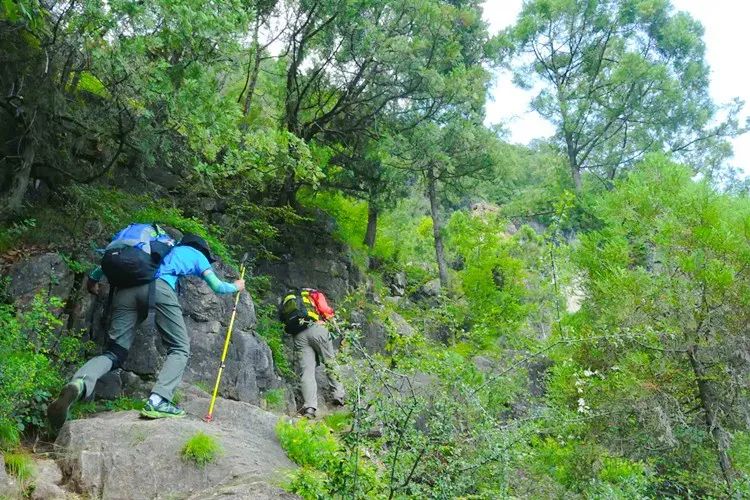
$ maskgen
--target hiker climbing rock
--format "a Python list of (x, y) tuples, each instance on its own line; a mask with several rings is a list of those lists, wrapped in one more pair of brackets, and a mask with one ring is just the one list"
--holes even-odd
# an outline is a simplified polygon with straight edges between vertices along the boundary
[(146, 418), (182, 417), (186, 413), (172, 402), (174, 391), (180, 382), (188, 360), (190, 346), (189, 338), (176, 292), (179, 276), (201, 276), (216, 294), (230, 294), (244, 289), (244, 280), (240, 279), (230, 283), (221, 281), (211, 268), (211, 263), (215, 261), (205, 240), (197, 235), (185, 234), (177, 245), (158, 225), (132, 224), (118, 233), (106, 248), (100, 265), (90, 273), (86, 288), (92, 293), (97, 293), (102, 276), (106, 276), (110, 284), (111, 324), (109, 330), (109, 342), (104, 353), (90, 360), (79, 369), (47, 410), (48, 421), (55, 432), (67, 421), (70, 406), (79, 399), (91, 397), (98, 379), (107, 373), (120, 367), (126, 360), (135, 335), (135, 327), (146, 319), (150, 309), (154, 308), (156, 326), (167, 349), (167, 355), (148, 400), (140, 414)]
[(330, 333), (324, 323), (334, 318), (335, 312), (328, 304), (323, 293), (314, 289), (302, 288), (288, 291), (282, 299), (279, 309), (280, 320), (284, 323), (286, 332), (293, 336), (294, 350), (301, 370), (301, 388), (304, 401), (300, 413), (307, 418), (315, 418), (318, 404), (315, 372), (317, 364), (322, 364), (325, 369), (325, 376), (332, 394), (334, 405), (344, 406), (344, 389), (338, 379), (334, 359), (335, 353)]

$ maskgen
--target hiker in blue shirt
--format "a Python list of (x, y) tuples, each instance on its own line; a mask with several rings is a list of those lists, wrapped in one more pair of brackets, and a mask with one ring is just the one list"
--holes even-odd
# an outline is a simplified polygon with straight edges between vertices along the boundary
[[(153, 303), (157, 328), (167, 349), (167, 355), (148, 400), (141, 412), (142, 416), (149, 418), (182, 417), (186, 413), (172, 402), (175, 389), (179, 385), (188, 360), (190, 344), (189, 338), (176, 292), (178, 277), (183, 276), (201, 276), (216, 294), (230, 294), (244, 289), (244, 280), (237, 280), (231, 283), (221, 281), (211, 268), (211, 263), (215, 261), (205, 240), (196, 235), (186, 234), (181, 240), (163, 259), (156, 273), (156, 279), (153, 288), (153, 298), (149, 297), (149, 284), (117, 289), (112, 300), (112, 319), (109, 334), (110, 340), (104, 353), (90, 360), (76, 372), (71, 381), (62, 390), (59, 397), (49, 405), (47, 412), (53, 430), (59, 430), (67, 419), (70, 406), (80, 398), (87, 398), (92, 395), (97, 380), (105, 374), (122, 366), (126, 359), (135, 335), (135, 327), (145, 319), (148, 313), (149, 302)], [(91, 293), (98, 293), (99, 282), (104, 273), (98, 266), (89, 276), (87, 287)]]

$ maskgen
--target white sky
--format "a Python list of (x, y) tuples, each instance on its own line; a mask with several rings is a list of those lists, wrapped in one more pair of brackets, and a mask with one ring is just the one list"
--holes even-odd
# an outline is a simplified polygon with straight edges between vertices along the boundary
[[(711, 69), (710, 93), (716, 103), (723, 104), (738, 96), (747, 103), (741, 117), (750, 116), (750, 66), (748, 62), (747, 24), (750, 19), (750, 3), (745, 0), (672, 0), (675, 9), (686, 11), (703, 24), (705, 31), (706, 57)], [(525, 144), (532, 139), (550, 136), (554, 131), (551, 125), (529, 109), (529, 102), (534, 92), (521, 90), (512, 84), (510, 75), (506, 72), (499, 72), (496, 78), (486, 110), (487, 123), (504, 123), (511, 134), (510, 141)], [(524, 0), (486, 0), (484, 4), (484, 15), (490, 25), (490, 32), (494, 33), (514, 23)], [(750, 133), (741, 136), (733, 141), (735, 157), (729, 162), (750, 174)]]

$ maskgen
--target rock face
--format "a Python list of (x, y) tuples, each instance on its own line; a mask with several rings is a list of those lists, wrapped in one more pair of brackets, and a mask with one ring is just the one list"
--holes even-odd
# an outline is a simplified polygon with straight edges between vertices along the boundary
[[(84, 292), (84, 277), (76, 277), (58, 254), (49, 253), (28, 259), (11, 267), (9, 274), (11, 278), (10, 292), (23, 310), (39, 291), (46, 291), (61, 298), (66, 303), (63, 320), (72, 327), (85, 328), (88, 332), (88, 337), (102, 348), (107, 342), (107, 329), (103, 319), (107, 296), (105, 289), (95, 298)], [(191, 340), (191, 354), (184, 377), (186, 381), (211, 384), (216, 374), (233, 305), (233, 296), (217, 296), (200, 278), (182, 278), (179, 294), (185, 321)], [(248, 294), (242, 294), (220, 389), (220, 395), (242, 401), (258, 403), (262, 392), (283, 385), (275, 373), (270, 348), (255, 332), (256, 317), (254, 303)], [(146, 395), (163, 362), (165, 351), (154, 323), (152, 313), (136, 330), (136, 337), (123, 369), (108, 374), (97, 386), (97, 395), (104, 398), (114, 398), (124, 394), (138, 396)], [(217, 263), (215, 268), (219, 276), (228, 275), (228, 269)]]
[(33, 491), (31, 495), (32, 500), (55, 500), (69, 498), (73, 497), (60, 486), (63, 480), (62, 472), (57, 464), (53, 460), (45, 459), (35, 461), (35, 466), (36, 472), (33, 479), (34, 485)]
[(334, 240), (331, 236), (331, 218), (319, 213), (316, 221), (293, 228), (287, 228), (285, 233), (280, 236), (280, 242), (273, 252), (278, 259), (260, 262), (255, 273), (271, 276), (271, 300), (275, 301), (287, 288), (307, 287), (320, 289), (335, 303), (360, 285), (363, 280), (362, 274), (352, 259), (350, 252), (345, 245)]
[(19, 306), (23, 307), (30, 303), (36, 293), (43, 291), (67, 299), (71, 292), (75, 278), (61, 256), (56, 253), (46, 253), (15, 264), (9, 270), (11, 281), (8, 292), (11, 296), (15, 297)]
[(352, 311), (350, 319), (352, 326), (356, 328), (361, 332), (360, 343), (365, 351), (372, 354), (386, 354), (386, 347), (389, 337), (387, 328), (385, 324), (365, 311)]
[(404, 295), (408, 284), (407, 279), (406, 273), (402, 271), (397, 272), (386, 275), (386, 283), (392, 296), (396, 296), (399, 297)]
[[(206, 412), (210, 400), (196, 391), (188, 391), (187, 399), (183, 405), (189, 415), (184, 419), (142, 420), (135, 411), (101, 414), (93, 418), (68, 422), (63, 428), (55, 446), (60, 450), (58, 462), (62, 469), (66, 487), (87, 497), (109, 499), (194, 498), (295, 498), (274, 485), (284, 480), (285, 473), (295, 468), (279, 445), (275, 435), (276, 416), (247, 403), (218, 399), (212, 423), (205, 423), (200, 419)], [(202, 468), (181, 459), (181, 450), (185, 442), (197, 432), (203, 432), (212, 436), (219, 442), (223, 450), (216, 460)]]

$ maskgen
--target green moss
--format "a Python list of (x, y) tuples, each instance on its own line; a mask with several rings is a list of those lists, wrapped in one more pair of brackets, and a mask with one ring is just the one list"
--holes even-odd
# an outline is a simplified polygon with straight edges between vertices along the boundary
[(198, 432), (187, 440), (182, 449), (181, 454), (183, 461), (197, 465), (199, 467), (204, 467), (208, 464), (215, 461), (222, 454), (222, 447), (215, 437), (206, 434), (202, 432)]
[(352, 413), (347, 411), (339, 411), (327, 415), (324, 419), (325, 424), (336, 433), (340, 433), (350, 428), (352, 423), (353, 417)]
[(257, 319), (256, 332), (266, 340), (271, 350), (274, 363), (278, 372), (284, 377), (291, 378), (294, 374), (285, 351), (284, 341), (283, 340), (285, 333), (282, 323), (276, 319), (276, 308), (271, 304), (259, 307), (257, 311)]
[(143, 400), (123, 396), (113, 400), (80, 401), (76, 403), (71, 410), (71, 414), (72, 418), (77, 419), (83, 418), (87, 416), (105, 411), (121, 411), (138, 410), (142, 409), (144, 404)]
[(182, 391), (178, 388), (174, 393), (172, 399), (172, 403), (176, 404), (177, 405), (181, 403), (184, 399), (184, 395)]
[(207, 382), (201, 381), (197, 381), (193, 383), (194, 386), (203, 391), (209, 393), (211, 393), (212, 389)]
[(77, 90), (84, 91), (103, 98), (109, 98), (110, 94), (101, 81), (91, 73), (87, 71), (81, 72)]
[(280, 410), (284, 408), (285, 398), (285, 392), (283, 388), (277, 389), (272, 389), (265, 392), (262, 397), (266, 404), (269, 409)]
[[(222, 240), (223, 233), (217, 227), (204, 223), (193, 217), (186, 217), (169, 199), (135, 195), (118, 190), (91, 186), (73, 185), (63, 189), (57, 204), (29, 208), (29, 213), (35, 219), (25, 218), (9, 227), (0, 229), (0, 250), (25, 243), (34, 244), (46, 244), (53, 242), (65, 250), (67, 259), (83, 267), (91, 266), (93, 262), (85, 262), (84, 258), (91, 255), (93, 248), (106, 244), (115, 232), (134, 222), (153, 222), (172, 227), (184, 233), (194, 233), (206, 239), (213, 253), (230, 265), (237, 266), (228, 246)], [(98, 224), (80, 224), (93, 219)]]
[(5, 468), (7, 473), (15, 477), (22, 483), (32, 478), (35, 473), (34, 463), (30, 455), (22, 452), (16, 453), (8, 453), (4, 455)]

